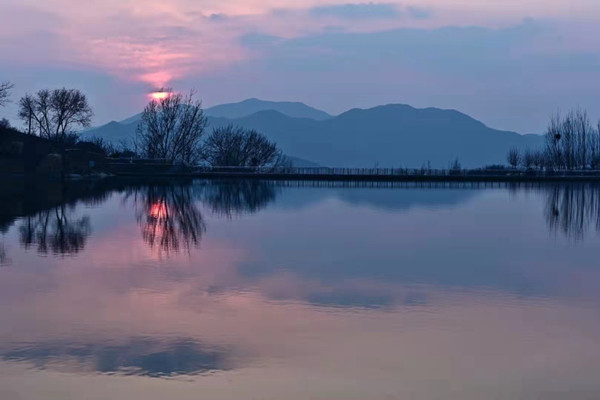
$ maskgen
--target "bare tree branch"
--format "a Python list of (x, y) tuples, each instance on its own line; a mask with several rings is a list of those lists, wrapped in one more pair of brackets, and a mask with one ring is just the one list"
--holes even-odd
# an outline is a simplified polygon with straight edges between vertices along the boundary
[(1, 82), (0, 85), (0, 106), (5, 106), (9, 101), (10, 92), (14, 87), (13, 83), (7, 82)]
[(164, 159), (182, 162), (188, 164), (194, 164), (199, 161), (201, 152), (201, 142), (207, 123), (207, 119), (202, 108), (201, 101), (193, 99), (196, 93), (192, 91), (186, 96), (174, 93), (171, 89), (162, 89), (168, 94), (163, 99), (151, 101), (143, 111), (142, 119), (138, 127), (136, 139), (136, 146), (144, 157), (156, 159)]
[(254, 130), (249, 130), (231, 125), (214, 129), (205, 142), (203, 154), (206, 161), (213, 166), (240, 166), (247, 167), (276, 166), (283, 162), (284, 157), (281, 151), (274, 142), (269, 141), (266, 137)]
[(511, 148), (508, 153), (507, 156), (507, 160), (510, 166), (511, 166), (515, 169), (519, 164), (521, 160), (521, 156), (518, 149), (516, 148)]
[(550, 165), (554, 168), (568, 170), (593, 168), (594, 169), (600, 167), (600, 122), (597, 129), (593, 126), (586, 110), (576, 109), (566, 114), (564, 118), (557, 114), (552, 115), (546, 135), (546, 157)]
[(52, 90), (41, 90), (35, 95), (25, 95), (19, 102), (19, 117), (25, 123), (29, 134), (37, 134), (48, 139), (63, 142), (70, 136), (76, 133), (75, 128), (86, 128), (90, 126), (93, 113), (85, 95), (80, 90), (63, 88)]

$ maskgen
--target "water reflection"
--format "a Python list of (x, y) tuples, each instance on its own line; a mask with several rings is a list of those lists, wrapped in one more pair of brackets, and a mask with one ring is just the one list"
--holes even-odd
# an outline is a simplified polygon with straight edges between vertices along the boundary
[[(467, 187), (436, 190), (422, 188), (406, 189), (375, 188), (364, 190), (333, 186), (331, 190), (315, 188), (284, 189), (279, 183), (259, 180), (188, 181), (161, 183), (130, 182), (121, 180), (107, 180), (91, 183), (74, 183), (66, 187), (52, 188), (27, 187), (14, 201), (14, 196), (0, 199), (3, 208), (0, 212), (1, 230), (7, 232), (19, 214), (24, 214), (19, 224), (20, 242), (27, 249), (34, 248), (41, 254), (69, 255), (81, 252), (85, 247), (92, 228), (89, 216), (76, 216), (74, 211), (78, 203), (100, 207), (114, 193), (124, 193), (126, 199), (131, 201), (135, 215), (141, 228), (141, 235), (148, 246), (164, 255), (185, 251), (198, 247), (207, 228), (201, 211), (202, 206), (216, 216), (230, 218), (258, 212), (275, 203), (294, 209), (308, 206), (329, 196), (351, 205), (362, 205), (386, 211), (405, 212), (414, 207), (456, 207), (483, 191)], [(550, 231), (577, 240), (582, 240), (593, 230), (600, 232), (600, 186), (591, 184), (559, 184), (555, 185), (521, 185), (517, 187), (507, 186), (512, 192), (531, 191), (541, 193), (546, 199), (543, 213)], [(0, 241), (0, 264), (6, 265), (9, 259), (6, 245)]]
[(230, 218), (235, 215), (252, 214), (257, 212), (265, 208), (271, 203), (275, 201), (277, 196), (281, 189), (276, 183), (272, 182), (253, 180), (227, 180), (216, 183), (212, 182), (204, 182), (199, 189), (199, 196), (214, 214)]
[(5, 241), (0, 241), (0, 267), (5, 266), (10, 264), (10, 260), (7, 253), (6, 246), (4, 242)]
[(550, 231), (556, 233), (560, 233), (567, 237), (577, 240), (582, 240), (590, 230), (594, 229), (600, 233), (600, 186), (596, 185), (576, 184), (564, 184), (562, 185), (555, 185), (546, 189), (547, 193), (547, 197), (545, 209), (545, 215)]
[(19, 226), (20, 238), (20, 243), (27, 249), (35, 245), (37, 250), (40, 254), (47, 254), (50, 252), (56, 255), (66, 255), (75, 254), (82, 250), (85, 246), (87, 239), (91, 232), (90, 220), (88, 216), (76, 217), (74, 208), (64, 204), (52, 209), (44, 211), (34, 216), (25, 218)]
[(137, 219), (141, 227), (142, 237), (149, 247), (167, 255), (198, 246), (202, 236), (206, 229), (203, 217), (196, 203), (191, 186), (175, 185), (161, 185), (130, 189), (126, 195), (126, 199), (132, 199)]
[(10, 263), (7, 252), (4, 237), (10, 228), (12, 224), (13, 223), (4, 224), (0, 223), (0, 267), (7, 265)]
[[(548, 230), (584, 232), (595, 227), (597, 187), (577, 186), (570, 188), (547, 186), (530, 187), (530, 195), (509, 196), (504, 188), (494, 190), (407, 188), (288, 188), (270, 182), (187, 182), (157, 183), (100, 183), (84, 186), (75, 196), (73, 188), (54, 192), (56, 201), (17, 207), (5, 214), (8, 228), (0, 238), (17, 268), (0, 268), (0, 399), (44, 399), (49, 392), (62, 399), (94, 398), (197, 398), (226, 399), (242, 398), (333, 399), (445, 398), (480, 399), (498, 392), (515, 399), (540, 398), (555, 384), (555, 392), (579, 385), (589, 388), (588, 398), (597, 398), (600, 330), (597, 257), (600, 240), (581, 245), (549, 237)], [(44, 235), (48, 254), (54, 254), (50, 238), (59, 226), (77, 225), (82, 218), (87, 218), (87, 239), (70, 239), (58, 249), (80, 249), (76, 257), (47, 257), (41, 263), (35, 254)], [(168, 260), (156, 257), (154, 253), (169, 254)], [(253, 218), (232, 218), (256, 212)], [(185, 379), (148, 379), (179, 376)], [(29, 243), (30, 252), (18, 244)]]
[(227, 359), (227, 351), (223, 349), (204, 345), (196, 340), (189, 338), (166, 340), (140, 337), (130, 339), (119, 344), (111, 343), (79, 343), (71, 341), (54, 341), (37, 343), (21, 346), (5, 351), (0, 355), (5, 361), (29, 363), (40, 369), (55, 367), (66, 372), (81, 372), (116, 373), (122, 375), (136, 375), (154, 377), (185, 375), (196, 375), (212, 371), (224, 371), (230, 369)]
[(177, 253), (183, 250), (188, 251), (199, 246), (202, 236), (206, 231), (206, 225), (199, 205), (204, 204), (214, 215), (230, 217), (255, 213), (264, 208), (277, 197), (277, 187), (273, 183), (257, 181), (242, 181), (230, 180), (218, 182), (205, 182), (195, 185), (183, 185), (179, 184), (143, 186), (126, 190), (125, 199), (133, 203), (137, 220), (141, 227), (142, 237), (149, 247), (158, 251), (163, 255)]

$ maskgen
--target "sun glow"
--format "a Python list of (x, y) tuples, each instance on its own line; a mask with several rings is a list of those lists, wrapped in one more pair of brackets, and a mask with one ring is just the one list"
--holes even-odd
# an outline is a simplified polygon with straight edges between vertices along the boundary
[(148, 216), (152, 219), (159, 220), (163, 219), (168, 215), (167, 208), (166, 204), (163, 202), (158, 202), (151, 205)]
[(170, 92), (162, 91), (158, 91), (156, 92), (152, 92), (150, 95), (151, 98), (155, 100), (162, 100), (168, 98), (171, 94)]

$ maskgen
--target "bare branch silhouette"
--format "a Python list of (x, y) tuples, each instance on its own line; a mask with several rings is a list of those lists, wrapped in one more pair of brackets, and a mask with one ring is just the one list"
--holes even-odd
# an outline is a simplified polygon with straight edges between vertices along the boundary
[(277, 166), (284, 162), (285, 158), (275, 143), (270, 141), (264, 136), (256, 131), (230, 125), (228, 126), (214, 129), (205, 142), (203, 151), (205, 160), (211, 165), (218, 166), (254, 167), (269, 166)]
[(76, 133), (75, 128), (86, 128), (90, 126), (93, 113), (85, 95), (80, 90), (63, 88), (52, 90), (41, 90), (34, 95), (25, 95), (19, 102), (19, 117), (26, 125), (28, 134), (37, 134), (42, 137), (59, 142), (63, 142), (70, 136)]
[(142, 114), (142, 118), (137, 130), (136, 146), (143, 156), (154, 159), (163, 159), (191, 164), (195, 163), (200, 159), (201, 141), (207, 122), (207, 118), (204, 113), (201, 101), (193, 99), (196, 92), (192, 91), (186, 96), (174, 93), (171, 89), (163, 89), (167, 94), (164, 98), (157, 100), (152, 100), (145, 108)]
[(14, 86), (13, 84), (9, 82), (0, 82), (0, 107), (4, 106), (9, 102), (9, 98), (11, 90), (15, 87)]

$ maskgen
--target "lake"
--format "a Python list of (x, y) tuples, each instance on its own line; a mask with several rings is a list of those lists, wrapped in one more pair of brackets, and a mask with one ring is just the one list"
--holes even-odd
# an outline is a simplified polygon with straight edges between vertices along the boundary
[(324, 399), (600, 399), (600, 185), (448, 185), (441, 187), (414, 184), (401, 187), (247, 181), (128, 182), (127, 181), (75, 182), (68, 187), (32, 182), (6, 185), (0, 203), (0, 399)]

